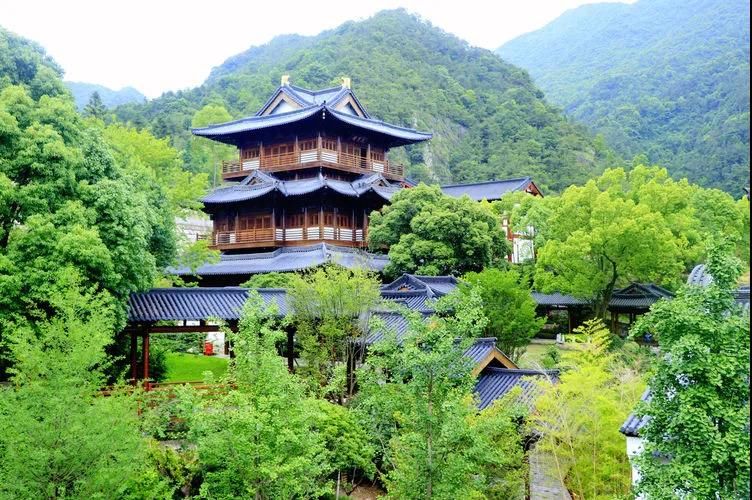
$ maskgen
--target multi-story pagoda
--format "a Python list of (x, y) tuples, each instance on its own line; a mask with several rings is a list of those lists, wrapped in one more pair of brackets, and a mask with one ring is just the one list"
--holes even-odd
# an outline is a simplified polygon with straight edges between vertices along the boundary
[[(216, 189), (203, 199), (205, 210), (213, 220), (212, 246), (223, 252), (223, 262), (199, 269), (199, 275), (212, 275), (221, 265), (226, 273), (231, 266), (240, 270), (244, 259), (246, 271), (238, 274), (311, 267), (307, 265), (275, 266), (270, 259), (281, 258), (280, 253), (303, 253), (310, 251), (363, 248), (366, 244), (369, 213), (382, 207), (396, 191), (406, 186), (403, 167), (388, 160), (389, 149), (431, 139), (431, 134), (382, 122), (371, 117), (350, 88), (350, 79), (344, 78), (342, 86), (316, 91), (307, 90), (290, 84), (287, 76), (283, 76), (280, 86), (254, 116), (193, 130), (193, 134), (238, 147), (238, 158), (222, 164), (222, 178), (228, 185)], [(264, 265), (257, 265), (259, 258), (264, 258)]]

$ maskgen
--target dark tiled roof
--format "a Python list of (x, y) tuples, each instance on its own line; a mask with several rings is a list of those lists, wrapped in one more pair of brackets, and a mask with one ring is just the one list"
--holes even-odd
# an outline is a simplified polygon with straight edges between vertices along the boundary
[(706, 266), (703, 264), (699, 264), (694, 267), (690, 273), (687, 280), (687, 284), (691, 285), (704, 286), (709, 285), (712, 281), (712, 277), (706, 270)]
[(558, 292), (547, 294), (533, 291), (531, 294), (537, 305), (542, 306), (569, 306), (586, 305), (590, 302), (584, 299), (580, 299), (569, 295), (562, 294)]
[(377, 271), (383, 270), (388, 263), (388, 257), (350, 248), (319, 243), (314, 245), (295, 247), (284, 247), (271, 252), (245, 254), (221, 255), (218, 263), (201, 265), (193, 272), (187, 268), (170, 269), (173, 274), (184, 276), (195, 274), (201, 276), (238, 275), (246, 275), (270, 272), (282, 272), (302, 270), (322, 265), (328, 263), (335, 263), (347, 268), (365, 268)]
[(667, 290), (655, 284), (646, 284), (634, 283), (625, 288), (615, 291), (612, 296), (609, 307), (614, 308), (648, 308), (654, 303), (663, 298), (673, 298), (673, 294)]
[(506, 193), (517, 191), (523, 191), (533, 180), (529, 177), (503, 180), (441, 186), (442, 192), (448, 196), (459, 197), (466, 195), (476, 201), (480, 201), (484, 199), (491, 201), (500, 199)]
[[(640, 429), (644, 427), (648, 422), (650, 418), (649, 416), (638, 416), (634, 414), (630, 414), (620, 428), (620, 432), (629, 437), (638, 437)], [(649, 400), (651, 396), (649, 387), (645, 391), (641, 397), (641, 401), (645, 402)]]
[(465, 350), (464, 355), (477, 364), (484, 360), (489, 354), (495, 350), (497, 350), (495, 337), (490, 337), (486, 338), (477, 338), (472, 345)]
[[(674, 295), (666, 289), (654, 284), (647, 284), (633, 283), (626, 287), (615, 291), (609, 304), (609, 308), (626, 308), (647, 309), (654, 303), (662, 298), (672, 298)], [(567, 295), (556, 292), (547, 294), (533, 291), (532, 296), (538, 306), (580, 306), (589, 304), (588, 300)]]
[[(207, 288), (158, 288), (143, 292), (130, 294), (128, 302), (128, 322), (146, 322), (176, 320), (206, 320), (212, 318), (217, 318), (225, 320), (237, 320), (250, 292), (249, 288), (233, 287)], [(276, 304), (279, 314), (283, 315), (287, 313), (286, 291), (282, 289), (256, 289), (266, 305)]]
[(428, 140), (432, 137), (432, 134), (390, 124), (370, 118), (363, 118), (336, 110), (328, 104), (312, 104), (292, 111), (261, 116), (257, 115), (225, 123), (192, 129), (194, 135), (205, 137), (223, 142), (233, 143), (233, 136), (250, 132), (294, 123), (309, 119), (332, 119), (361, 129), (388, 137), (390, 146), (398, 146)]
[(459, 280), (452, 276), (424, 276), (408, 274), (404, 274), (392, 282), (381, 287), (382, 290), (387, 291), (399, 292), (406, 291), (416, 291), (424, 293), (431, 297), (437, 296), (442, 296), (454, 290), (459, 285)]
[(536, 398), (540, 393), (540, 388), (536, 383), (536, 379), (550, 380), (554, 382), (558, 379), (558, 372), (553, 370), (549, 371), (537, 370), (497, 368), (487, 367), (479, 374), (476, 384), (475, 390), (479, 398), (478, 406), (481, 410), (489, 406), (496, 400), (502, 397), (515, 387), (521, 387), (520, 401), (527, 406), (531, 406)]
[(321, 174), (313, 178), (294, 180), (280, 180), (272, 175), (258, 171), (254, 171), (241, 182), (230, 186), (219, 187), (203, 198), (203, 203), (207, 205), (235, 203), (258, 198), (273, 192), (278, 193), (285, 197), (298, 196), (325, 189), (329, 189), (345, 196), (352, 197), (359, 197), (369, 193), (373, 193), (389, 201), (393, 195), (402, 189), (400, 185), (391, 183), (379, 174), (372, 174), (364, 175), (351, 182), (329, 179)]

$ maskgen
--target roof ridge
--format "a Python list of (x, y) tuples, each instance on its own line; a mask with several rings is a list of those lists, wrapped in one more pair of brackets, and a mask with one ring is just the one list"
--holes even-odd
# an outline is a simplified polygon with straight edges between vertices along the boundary
[(294, 114), (297, 113), (303, 114), (303, 112), (307, 112), (314, 108), (319, 108), (324, 105), (313, 104), (290, 111), (282, 113), (278, 113), (271, 115), (253, 115), (230, 121), (215, 124), (211, 124), (203, 127), (190, 128), (192, 133), (208, 130), (222, 126), (238, 124), (246, 122), (257, 121), (260, 119), (265, 119), (273, 117), (276, 118)]
[(322, 106), (339, 117), (346, 119), (351, 119), (357, 121), (362, 121), (376, 123), (405, 131), (432, 136), (433, 134), (427, 132), (423, 132), (416, 129), (386, 122), (382, 120), (374, 118), (366, 118), (355, 115), (352, 115), (341, 112), (331, 107), (327, 104), (322, 104)]
[(514, 178), (498, 180), (492, 180), (475, 182), (467, 183), (459, 183), (455, 184), (441, 185), (440, 188), (446, 188), (467, 186), (476, 185), (490, 184), (497, 183), (504, 183), (516, 181), (523, 181), (528, 180), (532, 181), (532, 176), (526, 176), (524, 177)]

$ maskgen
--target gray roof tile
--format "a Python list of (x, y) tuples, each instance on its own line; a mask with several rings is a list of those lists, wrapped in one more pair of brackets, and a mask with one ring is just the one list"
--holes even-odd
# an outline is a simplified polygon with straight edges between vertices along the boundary
[(201, 276), (237, 275), (246, 275), (270, 272), (284, 272), (301, 270), (319, 266), (328, 263), (334, 263), (349, 268), (363, 267), (376, 271), (382, 271), (388, 263), (388, 257), (350, 248), (319, 243), (314, 245), (295, 247), (284, 247), (271, 252), (244, 254), (221, 255), (219, 263), (205, 264), (197, 268), (195, 272), (185, 267), (168, 270), (173, 274), (183, 276), (195, 274)]
[(484, 199), (491, 201), (500, 199), (505, 194), (511, 192), (524, 190), (533, 180), (529, 177), (473, 183), (446, 185), (441, 187), (442, 192), (448, 196), (457, 197), (461, 197), (465, 195), (476, 201), (480, 201)]
[(521, 387), (520, 402), (531, 407), (541, 390), (536, 381), (541, 379), (556, 382), (558, 378), (558, 372), (554, 370), (536, 370), (497, 368), (486, 367), (478, 376), (475, 389), (479, 399), (478, 408), (484, 409), (516, 387)]

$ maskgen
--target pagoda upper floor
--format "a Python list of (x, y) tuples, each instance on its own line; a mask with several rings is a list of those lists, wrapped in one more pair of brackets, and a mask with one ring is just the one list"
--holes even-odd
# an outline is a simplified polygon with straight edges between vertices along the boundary
[(391, 180), (404, 179), (404, 167), (389, 161), (388, 149), (429, 140), (432, 134), (383, 122), (370, 116), (350, 88), (349, 79), (343, 79), (343, 86), (314, 91), (291, 85), (287, 77), (283, 77), (281, 84), (257, 113), (251, 117), (191, 130), (196, 135), (238, 147), (238, 159), (222, 163), (222, 175), (224, 180), (239, 180), (256, 170), (281, 174), (292, 172), (306, 176), (304, 171), (319, 170), (332, 170), (346, 173), (354, 178), (363, 174), (378, 173)]

